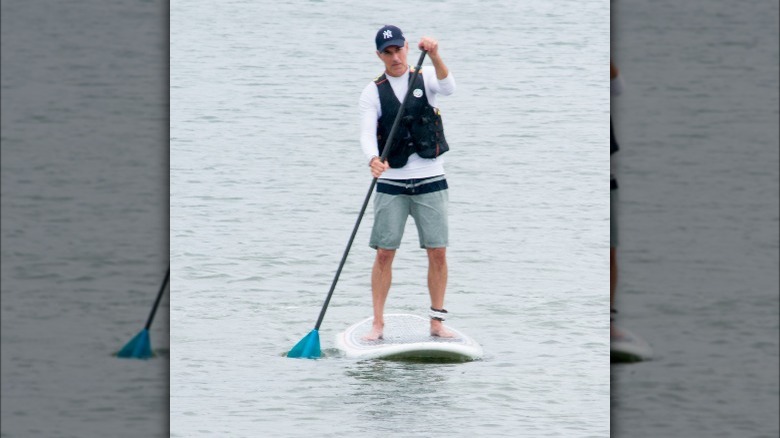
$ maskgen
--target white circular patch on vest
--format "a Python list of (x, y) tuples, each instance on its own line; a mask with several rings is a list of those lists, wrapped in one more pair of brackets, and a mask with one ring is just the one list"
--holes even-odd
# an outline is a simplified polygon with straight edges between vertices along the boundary
[(413, 92), (414, 97), (419, 98), (423, 95), (423, 93), (422, 89), (415, 89)]

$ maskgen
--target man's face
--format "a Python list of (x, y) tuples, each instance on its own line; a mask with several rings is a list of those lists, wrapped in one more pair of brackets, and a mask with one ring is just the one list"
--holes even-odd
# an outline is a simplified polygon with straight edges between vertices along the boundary
[(384, 62), (387, 74), (394, 77), (398, 77), (402, 75), (406, 72), (408, 66), (407, 61), (408, 43), (404, 43), (404, 47), (394, 46), (390, 46), (381, 52), (377, 52), (380, 59)]

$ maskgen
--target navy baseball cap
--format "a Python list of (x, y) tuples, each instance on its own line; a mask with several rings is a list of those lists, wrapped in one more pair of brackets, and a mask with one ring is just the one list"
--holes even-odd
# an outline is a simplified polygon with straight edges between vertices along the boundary
[(375, 39), (377, 51), (381, 52), (390, 46), (395, 46), (404, 47), (405, 43), (405, 38), (400, 28), (392, 25), (384, 25), (377, 33)]

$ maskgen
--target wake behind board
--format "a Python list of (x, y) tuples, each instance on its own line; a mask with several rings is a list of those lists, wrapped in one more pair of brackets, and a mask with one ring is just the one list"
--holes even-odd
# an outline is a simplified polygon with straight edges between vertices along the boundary
[(623, 335), (621, 338), (611, 341), (611, 363), (630, 363), (648, 360), (652, 358), (653, 352), (649, 344), (641, 338), (628, 330), (621, 328), (619, 330)]
[(409, 314), (386, 314), (383, 339), (375, 341), (366, 341), (361, 338), (370, 331), (373, 318), (370, 317), (351, 326), (336, 336), (336, 345), (348, 358), (367, 359), (421, 360), (467, 361), (481, 358), (483, 353), (480, 345), (472, 339), (461, 332), (449, 326), (445, 326), (457, 336), (453, 338), (443, 338), (431, 336), (429, 319)]

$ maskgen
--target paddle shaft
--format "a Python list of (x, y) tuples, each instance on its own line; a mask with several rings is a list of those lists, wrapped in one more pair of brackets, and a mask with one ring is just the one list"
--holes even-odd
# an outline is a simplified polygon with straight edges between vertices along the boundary
[[(372, 181), (364, 201), (347, 245), (333, 280), (332, 284), (320, 313), (316, 324), (314, 330), (319, 330), (328, 306), (345, 263), (370, 199), (379, 178), (374, 177)], [(382, 153), (379, 158), (383, 163), (389, 154), (394, 138), (398, 130), (405, 106), (413, 90), (413, 86), (416, 80), (427, 52), (423, 50), (410, 80), (408, 89), (394, 120), (392, 127), (387, 139)]]
[(144, 328), (147, 330), (149, 330), (158, 307), (162, 297), (165, 287), (169, 280), (170, 268), (168, 268), (164, 279), (159, 291)]

